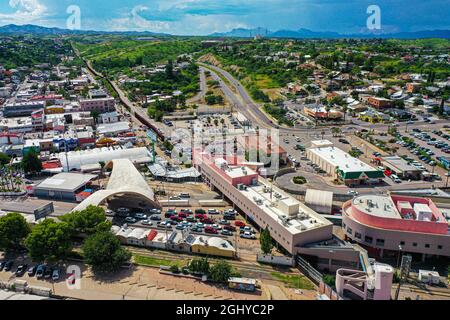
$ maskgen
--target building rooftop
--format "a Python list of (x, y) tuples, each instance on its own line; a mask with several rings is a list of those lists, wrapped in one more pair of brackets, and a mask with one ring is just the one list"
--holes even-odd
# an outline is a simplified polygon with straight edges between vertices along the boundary
[(93, 179), (97, 177), (96, 175), (75, 173), (70, 173), (64, 172), (51, 177), (45, 180), (38, 185), (35, 189), (43, 189), (56, 191), (60, 191), (73, 192), (85, 185)]
[(421, 171), (415, 167), (411, 165), (405, 160), (402, 158), (398, 156), (386, 156), (388, 157), (383, 157), (382, 160), (391, 166), (403, 172), (408, 171)]
[(326, 225), (331, 225), (331, 222), (330, 222), (308, 207), (280, 189), (260, 178), (257, 186), (249, 186), (244, 190), (239, 191), (281, 225), (288, 230), (291, 234), (295, 234)]
[(390, 197), (385, 196), (369, 195), (363, 195), (353, 199), (353, 205), (362, 211), (368, 214), (375, 216), (387, 218), (402, 219), (393, 202)]
[(309, 151), (324, 159), (328, 162), (332, 164), (337, 167), (344, 172), (357, 172), (380, 171), (367, 164), (358, 159), (351, 156), (347, 153), (340, 149), (332, 146), (333, 147), (319, 148), (313, 148), (309, 149)]

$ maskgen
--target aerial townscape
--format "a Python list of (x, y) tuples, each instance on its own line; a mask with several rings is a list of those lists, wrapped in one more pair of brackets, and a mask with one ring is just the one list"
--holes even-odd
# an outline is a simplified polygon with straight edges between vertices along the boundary
[(0, 299), (79, 300), (450, 300), (450, 31), (416, 37), (415, 33), (376, 37), (314, 32), (303, 29), (295, 32), (243, 28), (204, 36), (176, 36), (163, 33), (88, 31), (8, 24), (0, 29)]

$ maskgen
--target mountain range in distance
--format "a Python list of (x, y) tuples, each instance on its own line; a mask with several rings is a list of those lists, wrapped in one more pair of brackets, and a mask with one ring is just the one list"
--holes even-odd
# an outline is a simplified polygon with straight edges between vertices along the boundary
[(321, 32), (302, 28), (298, 30), (284, 30), (272, 31), (262, 28), (249, 29), (239, 28), (223, 33), (214, 33), (209, 36), (214, 37), (226, 37), (247, 38), (251, 38), (258, 35), (263, 37), (272, 38), (312, 39), (328, 39), (351, 38), (367, 39), (374, 38), (390, 38), (407, 39), (430, 38), (439, 38), (450, 39), (450, 30), (428, 30), (413, 32), (383, 33), (370, 32), (350, 34), (341, 34), (341, 33), (325, 31)]
[[(417, 39), (424, 38), (437, 38), (450, 39), (450, 30), (428, 30), (412, 32), (384, 33), (369, 32), (349, 34), (343, 34), (335, 32), (323, 31), (314, 31), (302, 28), (298, 30), (285, 30), (271, 31), (265, 28), (260, 27), (252, 29), (239, 28), (223, 33), (214, 33), (207, 36), (208, 37), (252, 38), (258, 35), (269, 38), (307, 39), (331, 39), (354, 38), (362, 39), (379, 38)], [(172, 36), (169, 34), (161, 33), (157, 33), (149, 31), (112, 31), (73, 30), (58, 28), (52, 28), (29, 24), (25, 25), (20, 25), (10, 24), (0, 27), (0, 34), (19, 35), (27, 34), (38, 35), (96, 35), (107, 34), (114, 35), (149, 36)]]
[(9, 24), (9, 25), (0, 26), (0, 34), (17, 35), (31, 34), (32, 35), (81, 35), (85, 34), (87, 35), (91, 34), (92, 35), (111, 34), (126, 35), (149, 36), (171, 36), (168, 34), (151, 32), (149, 31), (137, 32), (139, 31), (105, 31), (83, 30), (73, 30), (65, 29), (54, 27), (46, 27), (35, 25), (30, 24), (22, 25)]

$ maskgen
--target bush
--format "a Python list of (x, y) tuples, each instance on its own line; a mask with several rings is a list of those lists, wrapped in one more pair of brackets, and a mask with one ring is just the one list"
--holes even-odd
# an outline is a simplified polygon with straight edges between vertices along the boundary
[(305, 177), (301, 176), (296, 176), (298, 177), (294, 177), (293, 180), (294, 183), (300, 185), (307, 183), (307, 181)]
[(173, 265), (170, 267), (170, 271), (173, 273), (179, 273), (180, 271), (178, 266), (177, 265)]

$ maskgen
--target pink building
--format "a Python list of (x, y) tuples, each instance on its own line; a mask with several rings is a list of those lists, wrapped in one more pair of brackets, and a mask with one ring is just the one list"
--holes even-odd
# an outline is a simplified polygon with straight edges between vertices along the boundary
[(427, 255), (450, 256), (450, 237), (448, 221), (430, 199), (392, 195), (388, 196), (376, 195), (365, 195), (346, 202), (343, 207), (343, 220), (342, 227), (347, 238), (352, 240), (367, 248), (371, 254), (382, 256), (386, 252), (408, 252), (422, 254), (423, 260)]
[(194, 149), (194, 167), (202, 174), (203, 180), (206, 184), (222, 193), (234, 206), (242, 211), (246, 217), (261, 229), (268, 228), (273, 239), (289, 253), (295, 255), (306, 245), (321, 241), (333, 239), (332, 231), (333, 227), (332, 223), (305, 205), (272, 184), (260, 177), (256, 171), (237, 162), (237, 158), (233, 156), (224, 158), (211, 155)]
[(101, 113), (113, 111), (115, 106), (115, 102), (114, 98), (110, 97), (109, 98), (91, 99), (84, 99), (80, 100), (80, 110), (83, 111), (96, 111)]
[(336, 273), (336, 289), (337, 293), (341, 298), (355, 300), (390, 300), (394, 270), (391, 266), (375, 262), (373, 265), (369, 265), (369, 270), (363, 271), (347, 269), (339, 269)]

